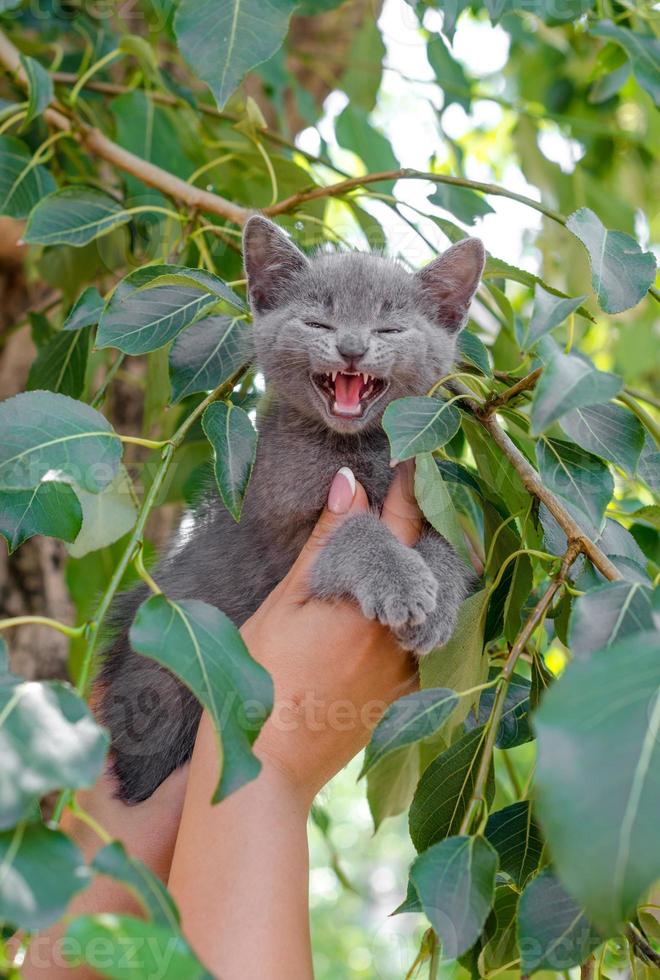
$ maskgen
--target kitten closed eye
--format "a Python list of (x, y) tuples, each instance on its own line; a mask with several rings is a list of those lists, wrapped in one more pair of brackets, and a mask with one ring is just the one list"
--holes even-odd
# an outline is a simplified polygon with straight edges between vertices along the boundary
[(320, 322), (312, 321), (305, 321), (305, 325), (311, 328), (316, 329), (327, 330), (331, 331), (334, 330), (334, 327)]

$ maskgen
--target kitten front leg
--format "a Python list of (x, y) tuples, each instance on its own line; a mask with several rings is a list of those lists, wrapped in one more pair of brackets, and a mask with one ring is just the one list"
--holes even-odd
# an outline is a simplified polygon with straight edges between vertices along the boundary
[(359, 603), (364, 615), (394, 629), (406, 630), (421, 626), (436, 607), (438, 583), (421, 552), (405, 546), (371, 512), (350, 517), (332, 534), (322, 550), (312, 570), (311, 587), (313, 594), (321, 598), (351, 597)]
[(427, 654), (433, 649), (446, 643), (455, 629), (458, 611), (463, 600), (470, 594), (474, 580), (474, 574), (459, 557), (449, 543), (431, 528), (427, 526), (414, 549), (423, 557), (428, 567), (433, 573), (438, 584), (437, 598), (433, 609), (421, 624), (407, 624), (393, 630), (404, 649), (413, 650), (419, 655)]

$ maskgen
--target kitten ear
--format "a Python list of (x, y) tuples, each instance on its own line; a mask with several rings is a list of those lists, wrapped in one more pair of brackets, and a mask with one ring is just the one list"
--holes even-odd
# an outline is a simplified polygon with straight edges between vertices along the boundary
[(441, 256), (430, 263), (415, 276), (421, 285), (425, 305), (432, 319), (440, 325), (453, 332), (461, 330), (467, 321), (469, 306), (478, 286), (485, 263), (485, 250), (481, 241), (474, 238), (466, 238), (451, 247)]
[(282, 300), (286, 287), (310, 264), (305, 256), (274, 223), (259, 215), (252, 215), (245, 224), (243, 239), (244, 262), (248, 283), (248, 291), (253, 311), (260, 312), (273, 308)]

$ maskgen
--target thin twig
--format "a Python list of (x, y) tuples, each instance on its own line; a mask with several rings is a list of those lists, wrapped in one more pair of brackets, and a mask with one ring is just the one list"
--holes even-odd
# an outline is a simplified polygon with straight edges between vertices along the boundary
[(593, 980), (596, 962), (594, 956), (590, 955), (580, 967), (580, 980)]
[(660, 427), (653, 417), (637, 402), (637, 400), (624, 390), (617, 395), (617, 400), (626, 405), (638, 418), (643, 425), (650, 433), (657, 444), (660, 445)]
[(633, 388), (627, 386), (623, 389), (628, 395), (652, 405), (656, 408), (660, 409), (660, 400), (649, 393)]
[(631, 922), (626, 926), (625, 935), (634, 951), (639, 958), (653, 966), (660, 967), (660, 955), (654, 950), (641, 933)]
[(485, 792), (500, 721), (509, 684), (518, 659), (538, 626), (542, 621), (557, 592), (562, 586), (571, 565), (581, 550), (579, 541), (570, 541), (559, 571), (535, 607), (516, 639), (506, 660), (500, 675), (477, 772), (469, 803), (462, 821), (459, 834), (469, 833), (474, 818), (485, 798)]
[(263, 210), (266, 215), (273, 216), (295, 210), (300, 204), (321, 198), (339, 196), (352, 190), (378, 182), (405, 179), (419, 179), (471, 189), (484, 193), (508, 198), (530, 207), (564, 226), (567, 220), (564, 216), (537, 201), (494, 184), (470, 180), (466, 178), (415, 170), (410, 168), (402, 168), (349, 178), (331, 185), (297, 193)]
[(529, 374), (518, 381), (509, 388), (500, 394), (488, 399), (484, 407), (480, 411), (479, 418), (487, 418), (518, 395), (523, 392), (531, 390), (535, 387), (536, 383), (542, 372), (542, 367), (538, 367)]
[(547, 508), (565, 533), (568, 540), (579, 542), (581, 550), (604, 577), (611, 581), (619, 580), (622, 576), (610, 560), (598, 546), (580, 527), (556, 497), (543, 484), (538, 474), (499, 424), (495, 415), (484, 418), (479, 415), (481, 407), (467, 387), (456, 381), (448, 382), (449, 388), (464, 395), (463, 403), (474, 415), (487, 431), (517, 472), (528, 492), (538, 498)]
[[(147, 185), (158, 189), (168, 196), (185, 204), (190, 208), (194, 208), (223, 217), (241, 226), (250, 215), (251, 210), (228, 200), (219, 195), (199, 189), (161, 168), (141, 158), (116, 144), (97, 129), (87, 125), (78, 119), (72, 121), (59, 106), (46, 109), (44, 115), (46, 122), (54, 128), (65, 131), (73, 130), (79, 142), (86, 149), (122, 170), (138, 178)], [(21, 64), (18, 50), (4, 33), (0, 30), (0, 62), (22, 87), (27, 87), (27, 80)]]
[[(320, 164), (341, 175), (348, 177), (348, 174), (327, 158), (312, 153), (303, 149), (270, 128), (258, 127), (259, 135), (276, 145), (296, 153), (312, 163)], [(133, 86), (95, 80), (84, 83), (82, 88), (108, 95), (117, 96), (135, 91)], [(197, 101), (193, 109), (207, 116), (235, 124), (243, 121), (239, 115), (219, 109), (211, 104)], [(143, 94), (156, 103), (173, 108), (181, 107), (187, 103), (171, 94), (154, 89), (139, 89)], [(55, 84), (75, 85), (79, 77), (74, 73), (56, 71), (50, 74)]]

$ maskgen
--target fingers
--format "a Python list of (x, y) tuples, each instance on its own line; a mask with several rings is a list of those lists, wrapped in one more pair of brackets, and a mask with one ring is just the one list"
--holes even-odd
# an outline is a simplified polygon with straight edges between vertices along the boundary
[(396, 468), (394, 477), (382, 508), (381, 520), (403, 544), (411, 546), (417, 542), (423, 526), (423, 517), (416, 500), (414, 492), (414, 460), (409, 460), (399, 464)]
[(369, 507), (368, 498), (361, 484), (357, 482), (351, 470), (343, 466), (335, 475), (328, 494), (328, 502), (303, 548), (290, 573), (297, 576), (308, 571), (332, 531), (350, 516), (367, 511)]

